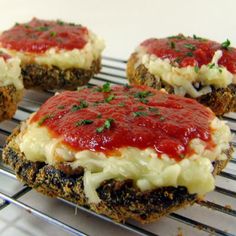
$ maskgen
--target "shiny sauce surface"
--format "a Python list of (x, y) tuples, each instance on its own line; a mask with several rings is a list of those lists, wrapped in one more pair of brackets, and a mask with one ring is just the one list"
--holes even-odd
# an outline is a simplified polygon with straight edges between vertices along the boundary
[(30, 22), (22, 24), (15, 23), (15, 26), (8, 30), (3, 32), (0, 36), (0, 42), (3, 47), (9, 49), (26, 52), (33, 53), (43, 53), (51, 48), (63, 49), (67, 50), (78, 49), (82, 49), (86, 45), (88, 38), (88, 29), (85, 27), (71, 23), (66, 23), (60, 20), (54, 21), (41, 20), (34, 17)]
[(210, 63), (214, 55), (217, 50), (222, 50), (223, 54), (218, 63), (218, 64), (223, 66), (227, 68), (231, 73), (236, 73), (236, 49), (231, 47), (225, 42), (221, 44), (210, 40), (201, 38), (196, 36), (192, 37), (186, 37), (180, 34), (181, 35), (171, 36), (172, 37), (158, 39), (154, 38), (148, 39), (141, 43), (141, 46), (144, 47), (147, 53), (156, 55), (158, 57), (163, 59), (168, 58), (172, 62), (178, 63), (180, 67), (192, 66), (196, 66), (201, 67), (202, 65), (206, 65)]
[(211, 131), (209, 125), (214, 116), (212, 112), (194, 100), (174, 95), (170, 95), (144, 86), (119, 86), (111, 87), (105, 83), (102, 87), (85, 88), (80, 91), (66, 91), (52, 97), (46, 101), (31, 119), (31, 123), (37, 122), (39, 127), (46, 127), (52, 136), (62, 138), (64, 144), (75, 151), (87, 150), (103, 152), (109, 155), (115, 152), (120, 148), (131, 147), (135, 147), (141, 149), (152, 148), (159, 154), (164, 153), (177, 160), (181, 160), (183, 157), (192, 155), (193, 152), (188, 145), (191, 140), (198, 137), (206, 142), (211, 146)]

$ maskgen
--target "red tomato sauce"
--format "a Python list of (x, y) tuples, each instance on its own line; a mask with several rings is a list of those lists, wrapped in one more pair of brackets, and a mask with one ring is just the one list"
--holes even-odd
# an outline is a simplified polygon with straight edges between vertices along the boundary
[(80, 25), (76, 25), (71, 23), (66, 23), (62, 21), (52, 21), (40, 20), (34, 17), (30, 22), (23, 24), (17, 24), (9, 30), (3, 32), (0, 37), (0, 42), (4, 48), (20, 51), (34, 53), (43, 53), (47, 50), (53, 47), (60, 49), (72, 50), (73, 49), (82, 49), (86, 45), (88, 38), (88, 29)]
[(159, 154), (165, 153), (178, 160), (193, 153), (188, 146), (189, 142), (195, 138), (199, 138), (211, 144), (211, 131), (209, 125), (214, 116), (212, 112), (194, 100), (174, 95), (170, 95), (144, 86), (136, 86), (132, 87), (122, 86), (110, 87), (110, 91), (100, 91), (103, 89), (98, 87), (86, 88), (80, 91), (67, 91), (48, 99), (45, 103), (32, 118), (30, 122), (38, 122), (38, 126), (47, 127), (53, 137), (62, 137), (64, 144), (77, 151), (84, 150), (88, 150), (109, 153), (115, 152), (120, 148), (131, 146), (141, 149), (152, 148)]
[(167, 38), (158, 39), (154, 38), (148, 39), (141, 43), (141, 46), (143, 46), (149, 54), (153, 54), (163, 59), (168, 58), (172, 62), (176, 62), (180, 67), (193, 66), (199, 66), (206, 65), (210, 63), (214, 54), (218, 50), (222, 50), (223, 54), (218, 63), (218, 64), (223, 66), (227, 68), (231, 73), (236, 73), (236, 49), (231, 47), (223, 48), (222, 44), (209, 40), (198, 37), (186, 37), (180, 34), (181, 35), (174, 36)]
[(3, 60), (6, 61), (11, 58), (11, 56), (1, 51), (0, 52), (0, 58), (1, 58), (5, 59)]

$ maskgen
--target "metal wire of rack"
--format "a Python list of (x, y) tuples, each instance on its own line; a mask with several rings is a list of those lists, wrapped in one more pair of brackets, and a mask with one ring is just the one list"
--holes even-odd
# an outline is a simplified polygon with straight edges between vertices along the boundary
[[(167, 218), (196, 230), (209, 234), (217, 235), (230, 236), (236, 235), (236, 155), (228, 165), (228, 166), (220, 175), (217, 180), (217, 185), (212, 196), (203, 201), (196, 203), (192, 210), (183, 210), (179, 212), (170, 214)], [(0, 199), (4, 200), (0, 204), (0, 212), (10, 205), (14, 205), (28, 212), (45, 221), (49, 224), (53, 224), (65, 231), (75, 235), (83, 236), (88, 234), (82, 231), (79, 227), (75, 227), (23, 202), (20, 198), (30, 192), (32, 189), (24, 185), (21, 189), (13, 194), (6, 194), (0, 190)], [(26, 95), (20, 104), (14, 117), (10, 120), (0, 124), (0, 151), (1, 153), (6, 138), (16, 126), (38, 108), (45, 100), (53, 95), (53, 93), (44, 91), (40, 92), (31, 90), (26, 92)], [(90, 80), (90, 84), (96, 85), (100, 85), (107, 81), (113, 84), (123, 84), (127, 83), (125, 72), (126, 61), (109, 57), (103, 57), (103, 68), (101, 72)], [(115, 222), (105, 216), (96, 214), (88, 209), (74, 204), (63, 199), (58, 199), (82, 212), (85, 212), (92, 216), (125, 229), (127, 233), (134, 233), (138, 235), (159, 235), (159, 230), (154, 227), (143, 226), (131, 221), (120, 223)], [(236, 113), (229, 113), (224, 117), (231, 129), (232, 133), (236, 134), (236, 118)], [(12, 170), (7, 167), (0, 160), (0, 174), (8, 178), (17, 179)], [(197, 212), (200, 217), (194, 218), (191, 211)], [(236, 135), (235, 135), (232, 142), (233, 146), (236, 147)], [(224, 219), (224, 226), (218, 222), (218, 219)], [(212, 218), (214, 220), (204, 220)], [(204, 215), (203, 219), (200, 218)], [(217, 194), (218, 198), (215, 197)]]

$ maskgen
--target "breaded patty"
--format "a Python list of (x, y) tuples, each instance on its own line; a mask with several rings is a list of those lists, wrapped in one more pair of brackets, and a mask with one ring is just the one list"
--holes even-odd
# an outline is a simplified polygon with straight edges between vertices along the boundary
[(116, 86), (112, 87), (107, 83), (102, 86), (83, 88), (78, 91), (64, 91), (50, 98), (33, 114), (15, 130), (8, 140), (3, 152), (3, 161), (12, 167), (21, 181), (40, 192), (53, 197), (60, 197), (91, 209), (100, 214), (104, 214), (118, 221), (122, 221), (131, 218), (144, 223), (148, 223), (175, 210), (190, 204), (214, 189), (215, 185), (215, 177), (226, 165), (232, 154), (230, 143), (232, 138), (229, 127), (215, 116), (212, 111), (194, 100), (174, 95), (167, 94), (145, 86)]
[[(225, 88), (219, 88), (211, 87), (212, 91), (204, 95), (197, 97), (196, 100), (205, 105), (211, 108), (214, 113), (218, 116), (220, 116), (228, 112), (232, 111), (236, 111), (236, 84), (232, 83)], [(130, 84), (145, 85), (155, 88), (159, 90), (163, 88), (169, 93), (174, 94), (174, 87), (169, 84), (160, 78), (157, 77), (153, 74), (149, 72), (145, 65), (141, 64), (136, 67), (138, 59), (136, 53), (133, 53), (129, 59), (127, 65), (127, 77), (130, 83)], [(186, 96), (192, 98), (187, 93)]]
[[(17, 175), (18, 179), (40, 192), (51, 197), (60, 197), (77, 204), (88, 207), (99, 214), (103, 214), (108, 216), (117, 221), (124, 221), (129, 218), (134, 219), (142, 223), (149, 223), (156, 220), (162, 216), (188, 205), (193, 204), (198, 198), (196, 194), (189, 194), (185, 187), (163, 187), (148, 191), (141, 191), (136, 187), (134, 185), (132, 180), (119, 181), (115, 180), (109, 180), (102, 183), (100, 187), (96, 190), (101, 200), (99, 203), (89, 203), (84, 193), (83, 178), (84, 173), (83, 168), (73, 171), (62, 165), (54, 166), (40, 162), (33, 162), (26, 159), (24, 155), (19, 149), (16, 139), (20, 131), (18, 127), (8, 139), (7, 144), (3, 153), (3, 161), (7, 164), (11, 166)], [(226, 165), (232, 154), (232, 147), (227, 152), (227, 160), (214, 162), (214, 174), (218, 174), (224, 167)]]
[(56, 66), (49, 67), (45, 65), (39, 65), (34, 63), (30, 64), (22, 65), (22, 73), (25, 89), (33, 88), (38, 88), (51, 90), (56, 89), (68, 89), (73, 90), (80, 86), (87, 84), (91, 77), (99, 72), (101, 68), (101, 60), (100, 58), (94, 61), (89, 69), (76, 68), (72, 68), (62, 69)]
[(0, 121), (1, 121), (12, 118), (15, 113), (17, 109), (17, 105), (21, 100), (23, 96), (23, 89), (17, 91), (14, 85), (9, 85), (7, 86), (0, 87)]
[(79, 24), (64, 22), (60, 20), (52, 21), (33, 18), (31, 21), (23, 24), (18, 23), (8, 30), (4, 31), (0, 36), (0, 49), (15, 57), (20, 58), (22, 71), (23, 80), (25, 88), (50, 89), (69, 89), (74, 90), (79, 86), (85, 85), (93, 75), (99, 72), (101, 68), (101, 54), (104, 48), (104, 41), (86, 27)]

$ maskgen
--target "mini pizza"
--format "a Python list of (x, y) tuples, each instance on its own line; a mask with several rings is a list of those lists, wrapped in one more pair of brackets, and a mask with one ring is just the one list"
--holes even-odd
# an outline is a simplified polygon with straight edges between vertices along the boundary
[(20, 58), (24, 85), (27, 88), (56, 89), (75, 89), (79, 86), (86, 84), (93, 75), (99, 72), (101, 65), (101, 53), (104, 48), (104, 41), (98, 37), (84, 26), (71, 23), (67, 23), (59, 20), (55, 21), (50, 21), (33, 18), (30, 22), (21, 24), (16, 23), (15, 26), (8, 30), (3, 32), (0, 36), (0, 48), (9, 54)]
[(20, 60), (17, 58), (13, 58), (9, 55), (5, 53), (0, 50), (0, 121), (11, 118), (15, 113), (17, 106), (18, 103), (21, 99), (23, 95), (23, 84), (21, 75)]
[(174, 95), (170, 95), (145, 86), (122, 86), (110, 87), (108, 83), (101, 87), (84, 88), (79, 91), (66, 91), (58, 94), (51, 98), (10, 136), (3, 153), (3, 160), (13, 168), (20, 180), (40, 192), (53, 197), (60, 197), (81, 205), (85, 205), (97, 213), (106, 215), (118, 221), (123, 221), (128, 218), (132, 218), (143, 223), (147, 223), (180, 208), (193, 203), (201, 196), (214, 189), (215, 185), (214, 176), (222, 170), (232, 155), (232, 149), (230, 145), (231, 135), (230, 130), (224, 122), (215, 117), (212, 111), (194, 100)]
[(189, 37), (180, 34), (178, 35), (159, 39), (153, 38), (146, 40), (139, 45), (136, 50), (131, 56), (128, 61), (127, 70), (127, 76), (131, 84), (147, 85), (159, 89), (164, 88), (167, 92), (192, 98), (209, 107), (214, 111), (217, 116), (232, 111), (236, 111), (236, 49), (229, 46), (231, 41), (227, 40), (221, 44), (207, 39), (201, 38), (197, 36)]

